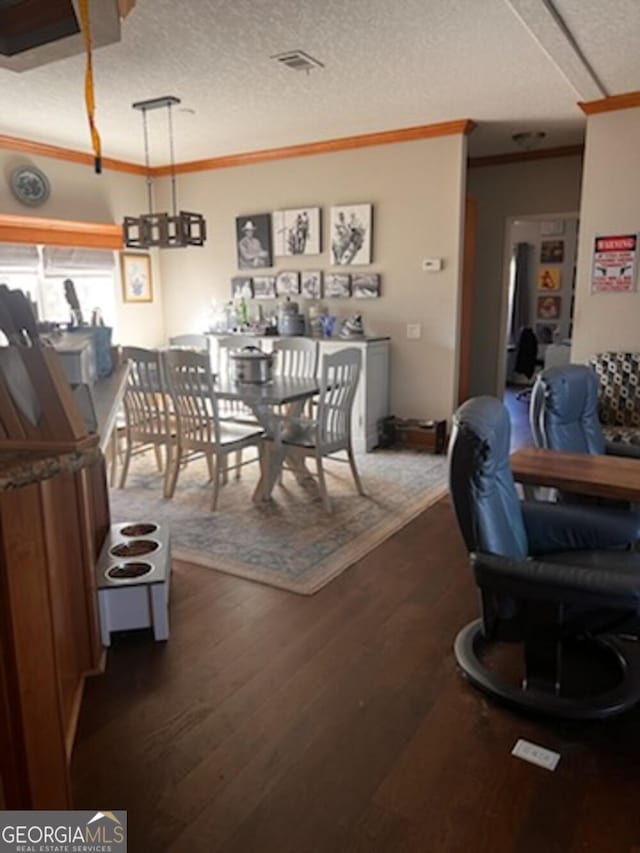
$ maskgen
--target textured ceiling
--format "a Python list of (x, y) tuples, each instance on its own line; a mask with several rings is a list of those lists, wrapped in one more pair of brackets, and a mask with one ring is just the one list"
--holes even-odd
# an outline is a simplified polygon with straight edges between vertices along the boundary
[[(176, 113), (176, 159), (181, 161), (460, 118), (474, 118), (480, 125), (471, 138), (471, 152), (477, 155), (511, 150), (514, 130), (545, 129), (549, 146), (580, 142), (585, 124), (575, 101), (590, 97), (572, 85), (507, 0), (213, 0), (140, 0), (122, 26), (122, 42), (97, 49), (94, 56), (97, 116), (105, 156), (143, 161), (141, 117), (130, 109), (133, 101), (168, 94), (177, 95), (196, 114)], [(83, 98), (84, 57), (76, 56), (19, 74), (0, 69), (0, 132), (86, 150), (90, 149)], [(556, 0), (557, 9), (573, 29), (581, 48), (611, 93), (640, 89), (640, 2), (636, 0)], [(289, 70), (270, 59), (272, 55), (299, 47), (327, 66), (309, 74)], [(150, 113), (152, 163), (168, 162), (164, 112)]]

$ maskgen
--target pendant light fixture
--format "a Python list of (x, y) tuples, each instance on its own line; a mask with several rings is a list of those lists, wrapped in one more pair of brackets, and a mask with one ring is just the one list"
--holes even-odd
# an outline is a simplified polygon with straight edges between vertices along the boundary
[[(206, 223), (202, 214), (181, 211), (177, 211), (177, 204), (172, 112), (173, 106), (180, 103), (180, 99), (172, 95), (134, 103), (132, 107), (142, 112), (148, 204), (149, 212), (136, 217), (125, 216), (123, 224), (124, 243), (127, 248), (145, 249), (154, 247), (165, 248), (180, 248), (190, 246), (203, 246), (206, 239)], [(172, 213), (153, 213), (152, 190), (153, 180), (150, 169), (148, 136), (147, 111), (161, 108), (167, 109), (172, 201)]]

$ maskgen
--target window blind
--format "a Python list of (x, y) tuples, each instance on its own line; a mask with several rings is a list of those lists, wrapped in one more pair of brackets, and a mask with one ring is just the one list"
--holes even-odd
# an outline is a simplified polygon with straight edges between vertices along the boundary
[(60, 276), (74, 273), (112, 273), (115, 268), (115, 259), (113, 251), (72, 247), (44, 246), (43, 253), (44, 274)]
[(0, 243), (0, 269), (7, 270), (30, 272), (36, 273), (38, 269), (38, 250), (36, 245), (20, 244)]

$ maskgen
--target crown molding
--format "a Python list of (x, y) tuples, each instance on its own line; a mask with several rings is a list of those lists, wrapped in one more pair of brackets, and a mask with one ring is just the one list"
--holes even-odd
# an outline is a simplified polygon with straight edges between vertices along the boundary
[(473, 168), (531, 161), (573, 156), (582, 156), (584, 152), (584, 145), (565, 146), (550, 148), (545, 148), (529, 151), (523, 151), (477, 157), (469, 157), (468, 162), (469, 168)]
[[(446, 122), (325, 140), (309, 143), (254, 151), (176, 164), (175, 174), (210, 170), (255, 164), (297, 157), (331, 153), (362, 148), (451, 135), (471, 133), (476, 126), (472, 120), (465, 119)], [(171, 166), (152, 167), (151, 173), (154, 178), (171, 174)]]
[(607, 112), (640, 107), (640, 91), (635, 91), (586, 102), (578, 102), (578, 106), (586, 115), (590, 115)]
[[(477, 126), (470, 118), (439, 123), (332, 139), (296, 145), (247, 152), (194, 161), (174, 164), (176, 174), (240, 166), (304, 156), (331, 153), (367, 147), (460, 134), (469, 135)], [(94, 165), (93, 155), (73, 149), (51, 145), (17, 137), (0, 135), (0, 148), (38, 156), (42, 156), (90, 166)], [(105, 169), (146, 176), (148, 171), (144, 165), (104, 157), (101, 164)], [(163, 177), (171, 174), (171, 166), (150, 167), (149, 172), (150, 177)]]
[[(46, 157), (85, 165), (94, 166), (94, 155), (77, 150), (48, 144), (22, 138), (4, 135), (0, 135), (0, 149), (11, 150), (27, 154)], [(147, 175), (145, 166), (129, 162), (106, 157), (102, 157), (102, 168), (111, 170), (140, 175)]]

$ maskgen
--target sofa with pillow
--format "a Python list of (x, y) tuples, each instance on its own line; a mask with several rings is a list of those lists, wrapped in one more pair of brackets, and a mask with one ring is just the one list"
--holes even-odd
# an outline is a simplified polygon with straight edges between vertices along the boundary
[(598, 353), (589, 360), (599, 380), (599, 416), (607, 441), (640, 446), (640, 352), (611, 352)]

